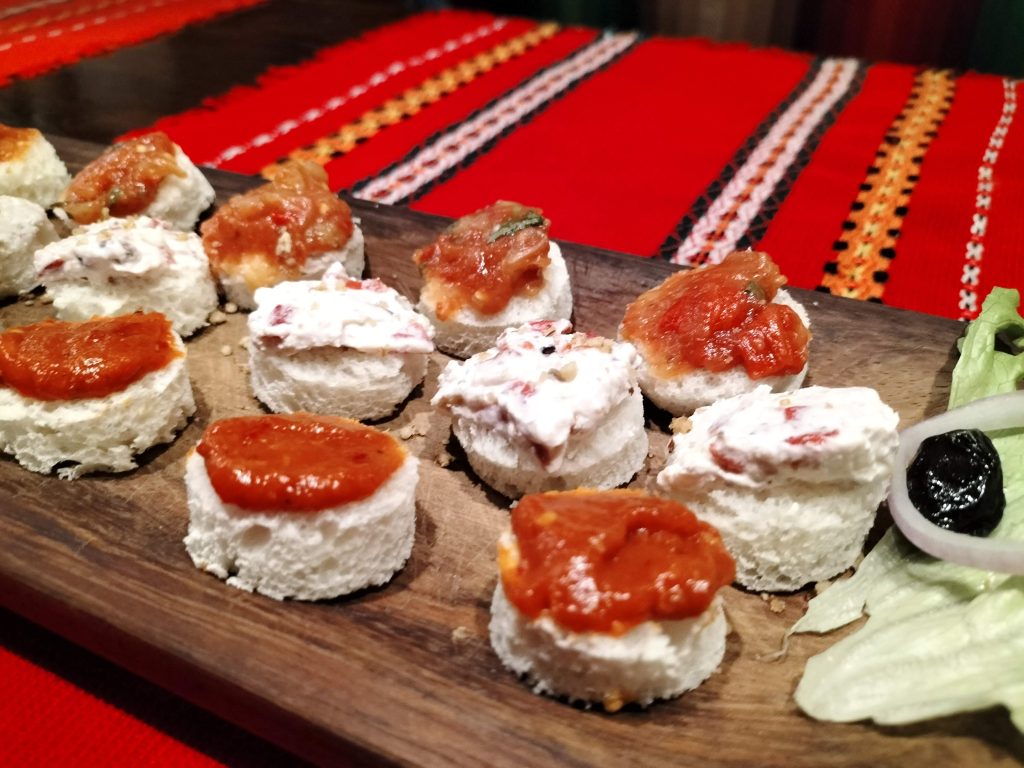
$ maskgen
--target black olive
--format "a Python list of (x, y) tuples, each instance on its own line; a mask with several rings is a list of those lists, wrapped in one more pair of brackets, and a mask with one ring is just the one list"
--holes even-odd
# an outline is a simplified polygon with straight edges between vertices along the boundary
[(936, 525), (957, 532), (980, 536), (988, 535), (1000, 522), (1005, 505), (1002, 470), (999, 457), (990, 439), (981, 430), (956, 430), (924, 439), (908, 470), (907, 481), (910, 500), (919, 511)]
[(547, 345), (549, 346), (544, 346), (541, 350), (542, 354), (549, 355), (555, 352), (556, 348), (552, 345)]

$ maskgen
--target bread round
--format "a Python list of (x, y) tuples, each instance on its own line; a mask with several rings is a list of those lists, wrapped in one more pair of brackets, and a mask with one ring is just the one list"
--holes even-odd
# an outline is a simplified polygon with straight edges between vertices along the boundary
[(504, 309), (493, 315), (483, 315), (469, 307), (462, 307), (446, 320), (438, 320), (436, 313), (437, 300), (432, 296), (429, 284), (425, 285), (417, 309), (430, 319), (436, 330), (435, 343), (440, 350), (458, 358), (467, 358), (492, 346), (500, 333), (506, 329), (537, 320), (569, 319), (572, 312), (572, 295), (569, 274), (558, 244), (550, 240), (548, 256), (550, 261), (543, 273), (543, 286), (535, 296), (513, 296)]
[(463, 362), (450, 362), (439, 378), (439, 386), (432, 403), (451, 411), (453, 432), (481, 480), (512, 499), (526, 493), (582, 487), (608, 489), (628, 482), (643, 466), (648, 447), (641, 396), (635, 375), (636, 353), (631, 345), (584, 334), (574, 334), (568, 320), (538, 322), (503, 332), (494, 347)]
[(345, 416), (360, 420), (381, 418), (392, 413), (425, 378), (428, 354), (433, 351), (432, 329), (428, 320), (414, 311), (407, 299), (377, 280), (358, 281), (347, 279), (337, 264), (322, 281), (290, 281), (256, 291), (257, 309), (248, 318), (251, 385), (255, 396), (273, 412), (288, 413), (300, 411)]
[[(323, 277), (331, 266), (339, 263), (350, 277), (357, 278), (361, 276), (365, 268), (364, 237), (357, 220), (353, 219), (353, 234), (341, 249), (310, 256), (301, 267), (297, 280), (315, 280)], [(242, 309), (251, 310), (256, 308), (255, 289), (250, 287), (243, 274), (231, 274), (221, 271), (217, 278), (227, 299)], [(291, 249), (290, 239), (285, 231), (278, 249)]]
[(215, 192), (211, 184), (179, 147), (175, 144), (175, 158), (178, 166), (184, 173), (184, 177), (172, 174), (165, 177), (159, 185), (155, 199), (141, 213), (164, 222), (174, 229), (184, 231), (190, 231), (194, 229), (201, 213), (210, 207), (215, 199)]
[(0, 194), (27, 199), (44, 208), (48, 208), (61, 198), (64, 190), (70, 182), (70, 176), (64, 164), (59, 158), (53, 146), (36, 129), (25, 129), (32, 131), (35, 135), (25, 151), (17, 158), (0, 162)]
[(222, 501), (211, 484), (202, 456), (195, 452), (188, 459), (185, 474), (190, 520), (184, 543), (194, 564), (239, 589), (253, 591), (279, 600), (290, 598), (305, 600), (328, 599), (387, 582), (406, 562), (412, 550), (415, 528), (415, 493), (418, 476), (417, 460), (410, 456), (370, 497), (317, 512), (252, 512)]
[(34, 252), (59, 238), (44, 209), (28, 199), (0, 195), (0, 298), (31, 290), (38, 284), (33, 259)]
[(454, 417), (452, 429), (474, 471), (483, 482), (509, 498), (515, 498), (524, 494), (580, 488), (610, 489), (628, 483), (643, 466), (648, 450), (648, 440), (644, 425), (643, 403), (639, 388), (635, 390), (617, 405), (591, 430), (573, 434), (566, 444), (564, 457), (557, 470), (549, 470), (540, 462), (533, 446), (525, 440), (509, 440), (507, 436), (475, 421)]
[(736, 582), (754, 590), (789, 591), (835, 576), (853, 564), (872, 525), (877, 507), (887, 492), (895, 458), (898, 416), (871, 389), (811, 387), (787, 394), (772, 394), (766, 386), (754, 392), (696, 410), (689, 423), (689, 431), (674, 436), (668, 465), (657, 477), (660, 488), (718, 530), (736, 563)]
[(647, 621), (618, 636), (595, 632), (578, 633), (562, 628), (546, 615), (531, 620), (510, 603), (499, 579), (493, 595), (489, 628), (491, 645), (504, 666), (529, 682), (536, 693), (558, 696), (586, 704), (599, 703), (612, 712), (628, 702), (646, 706), (658, 699), (672, 698), (697, 687), (715, 671), (724, 657), (727, 629), (721, 598), (717, 596), (708, 609), (695, 618), (671, 621)]
[[(722, 399), (737, 396), (751, 391), (759, 386), (766, 385), (774, 392), (790, 392), (802, 386), (808, 370), (807, 364), (798, 374), (771, 376), (752, 380), (743, 367), (739, 366), (720, 372), (696, 369), (675, 377), (665, 378), (652, 369), (643, 358), (642, 353), (638, 376), (641, 388), (652, 403), (676, 416), (692, 413), (696, 409)], [(792, 298), (787, 291), (780, 289), (776, 294), (773, 302), (793, 308), (806, 327), (810, 329), (810, 320), (804, 307)]]
[[(171, 442), (196, 410), (184, 353), (159, 369), (146, 375), (122, 390), (105, 397), (60, 401), (45, 401), (23, 396), (10, 387), (0, 387), (0, 445), (24, 467), (35, 472), (47, 473), (57, 466), (57, 474), (64, 479), (74, 479), (85, 473), (100, 471), (123, 472), (136, 468), (135, 456), (155, 445)], [(176, 338), (177, 347), (184, 352), (184, 345)]]
[(57, 317), (63, 320), (84, 320), (96, 316), (114, 316), (139, 311), (158, 311), (168, 318), (177, 333), (187, 336), (208, 324), (208, 316), (217, 306), (216, 290), (200, 240), (196, 234), (175, 231), (156, 219), (144, 217), (111, 218), (78, 229), (72, 236), (51, 244), (36, 252), (34, 259), (36, 273), (52, 298)]

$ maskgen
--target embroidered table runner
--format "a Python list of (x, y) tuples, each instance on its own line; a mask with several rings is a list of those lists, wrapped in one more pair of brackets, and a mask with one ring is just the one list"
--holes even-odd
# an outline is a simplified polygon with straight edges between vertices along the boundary
[(89, 56), (104, 53), (179, 29), (185, 25), (210, 18), (221, 13), (257, 4), (264, 0), (4, 0), (0, 5), (0, 86), (16, 77), (30, 77)]
[(1022, 272), (1014, 255), (1024, 233), (1024, 218), (1011, 214), (1024, 200), (1024, 140), (1013, 130), (1018, 84), (1007, 79), (731, 45), (617, 33), (466, 12), (442, 12), (417, 16), (324, 51), (311, 63), (267, 72), (255, 88), (239, 88), (195, 110), (157, 122), (200, 164), (253, 174), (290, 157), (305, 157), (325, 165), (334, 186), (363, 198), (456, 217), (502, 197), (540, 206), (552, 221), (552, 236), (687, 265), (716, 262), (732, 249), (754, 247), (769, 251), (794, 285), (951, 317), (973, 318), (991, 285), (1019, 285)]

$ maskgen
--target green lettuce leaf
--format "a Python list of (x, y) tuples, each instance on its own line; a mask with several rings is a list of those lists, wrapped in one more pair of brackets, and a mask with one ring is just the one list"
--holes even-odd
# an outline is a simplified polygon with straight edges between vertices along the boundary
[[(827, 632), (869, 615), (862, 627), (809, 661), (795, 695), (798, 705), (813, 718), (837, 721), (871, 719), (882, 724), (904, 723), (1005, 704), (1017, 728), (1024, 732), (1024, 577), (1010, 577), (937, 560), (916, 550), (894, 528), (887, 532), (850, 579), (836, 583), (810, 602), (806, 613), (790, 632)], [(949, 405), (950, 409), (983, 397), (1015, 391), (1024, 374), (1024, 356), (1013, 353), (1024, 348), (1024, 318), (1019, 313), (1019, 292), (995, 287), (985, 301), (979, 318), (969, 325), (953, 375)], [(1006, 502), (1005, 516), (991, 536), (1024, 541), (1024, 429), (989, 433), (1002, 461)]]

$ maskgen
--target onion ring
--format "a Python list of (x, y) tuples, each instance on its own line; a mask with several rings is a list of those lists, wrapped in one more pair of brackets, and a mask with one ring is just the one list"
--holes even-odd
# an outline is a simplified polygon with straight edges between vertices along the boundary
[(889, 508), (895, 524), (908, 540), (927, 554), (957, 564), (1005, 574), (1024, 574), (1024, 542), (983, 538), (947, 530), (936, 525), (922, 515), (913, 505), (908, 495), (906, 470), (924, 439), (956, 429), (976, 428), (986, 432), (1024, 427), (1024, 392), (1015, 392), (981, 399), (923, 421), (900, 433), (896, 467), (888, 499)]

